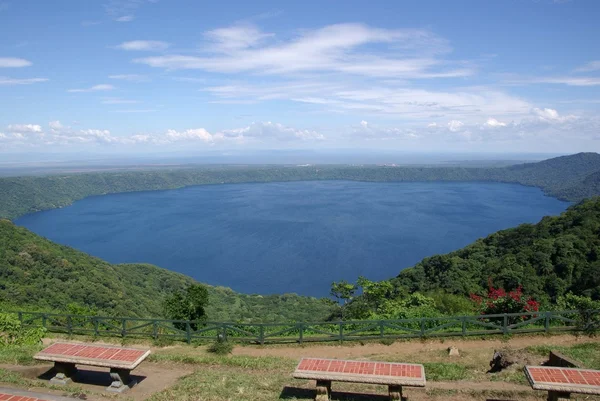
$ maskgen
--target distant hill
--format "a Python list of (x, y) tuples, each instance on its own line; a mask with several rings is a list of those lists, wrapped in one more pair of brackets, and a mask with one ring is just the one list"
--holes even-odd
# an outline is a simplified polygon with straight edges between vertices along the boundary
[[(0, 220), (0, 304), (6, 308), (66, 311), (71, 303), (77, 308), (90, 308), (103, 315), (119, 316), (158, 317), (162, 315), (162, 300), (169, 294), (194, 282), (190, 277), (146, 264), (130, 264), (114, 265), (66, 246), (56, 244), (6, 220)], [(227, 288), (209, 286), (210, 301), (207, 310), (209, 319), (220, 321), (265, 322), (325, 319), (331, 312), (331, 307), (318, 299), (291, 294), (266, 296), (239, 294)]]
[(425, 259), (413, 267), (403, 270), (393, 281), (396, 286), (411, 292), (419, 291), (423, 292), (440, 289), (457, 294), (481, 293), (487, 289), (489, 279), (496, 286), (513, 289), (522, 284), (526, 293), (549, 302), (568, 292), (600, 299), (600, 197), (594, 197), (572, 207), (557, 217), (544, 217), (537, 225), (525, 224), (495, 233), (461, 249), (444, 255), (438, 255)]
[(584, 182), (590, 180), (596, 183), (595, 174), (600, 173), (600, 155), (593, 153), (579, 153), (538, 162), (506, 167), (401, 167), (333, 165), (296, 167), (280, 166), (239, 166), (116, 172), (110, 173), (71, 174), (47, 176), (8, 177), (0, 178), (0, 218), (14, 219), (28, 213), (70, 205), (75, 201), (90, 196), (124, 192), (171, 189), (194, 185), (253, 182), (328, 180), (348, 180), (382, 182), (419, 181), (484, 181), (507, 182), (539, 187), (548, 195), (575, 202), (593, 195), (600, 195), (598, 185), (587, 186)]

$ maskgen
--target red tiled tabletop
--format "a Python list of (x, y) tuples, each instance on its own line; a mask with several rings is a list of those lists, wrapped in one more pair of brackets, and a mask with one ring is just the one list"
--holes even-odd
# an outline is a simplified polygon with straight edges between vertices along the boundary
[(392, 363), (385, 362), (355, 361), (328, 359), (312, 358), (303, 358), (298, 365), (294, 373), (294, 377), (299, 378), (323, 380), (350, 381), (357, 381), (368, 383), (394, 384), (418, 386), (420, 387), (425, 386), (425, 376), (423, 366), (418, 364)]
[(90, 365), (114, 367), (122, 367), (132, 369), (140, 363), (149, 355), (150, 351), (141, 349), (119, 347), (114, 346), (68, 343), (60, 342), (53, 344), (36, 354), (34, 358), (40, 360), (78, 363)]
[(558, 391), (589, 394), (600, 394), (600, 371), (584, 369), (538, 366), (525, 366), (525, 373), (532, 387), (537, 390)]

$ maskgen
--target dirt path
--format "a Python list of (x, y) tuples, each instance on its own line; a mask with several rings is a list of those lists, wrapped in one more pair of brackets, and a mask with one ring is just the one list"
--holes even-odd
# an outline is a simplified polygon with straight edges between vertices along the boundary
[(358, 358), (386, 354), (393, 354), (399, 356), (446, 349), (451, 346), (455, 346), (462, 350), (492, 350), (505, 347), (509, 347), (518, 349), (538, 345), (570, 345), (598, 341), (587, 337), (577, 337), (573, 335), (554, 335), (552, 336), (517, 336), (508, 340), (496, 339), (489, 340), (456, 338), (452, 339), (419, 341), (421, 340), (399, 341), (389, 345), (385, 345), (378, 343), (368, 343), (364, 345), (325, 345), (321, 344), (268, 346), (263, 347), (253, 346), (238, 346), (233, 350), (234, 355), (287, 357), (297, 359), (304, 357), (343, 358)]

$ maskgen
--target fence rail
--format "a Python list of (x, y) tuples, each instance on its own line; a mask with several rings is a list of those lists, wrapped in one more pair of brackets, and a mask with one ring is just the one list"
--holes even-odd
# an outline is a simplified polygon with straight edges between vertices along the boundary
[[(7, 312), (16, 315), (24, 327), (45, 327), (49, 332), (76, 335), (149, 338), (154, 340), (167, 339), (186, 342), (222, 339), (261, 344), (267, 343), (345, 341), (357, 340), (481, 335), (569, 331), (581, 330), (581, 325), (578, 319), (583, 315), (580, 310), (532, 312), (491, 315), (466, 316), (388, 320), (375, 320), (319, 322), (273, 323), (258, 324), (246, 323), (206, 322), (118, 317), (88, 316), (35, 312)], [(600, 317), (600, 310), (586, 311), (586, 316)]]

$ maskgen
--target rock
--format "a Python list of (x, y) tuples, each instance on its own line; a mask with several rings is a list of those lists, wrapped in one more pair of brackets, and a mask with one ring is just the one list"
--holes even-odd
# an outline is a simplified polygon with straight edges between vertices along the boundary
[(460, 354), (458, 348), (452, 346), (448, 348), (448, 355), (451, 356), (460, 356)]
[(526, 354), (517, 350), (505, 348), (500, 350), (495, 350), (492, 360), (490, 362), (490, 373), (499, 372), (512, 366), (522, 367), (526, 365), (531, 364)]

